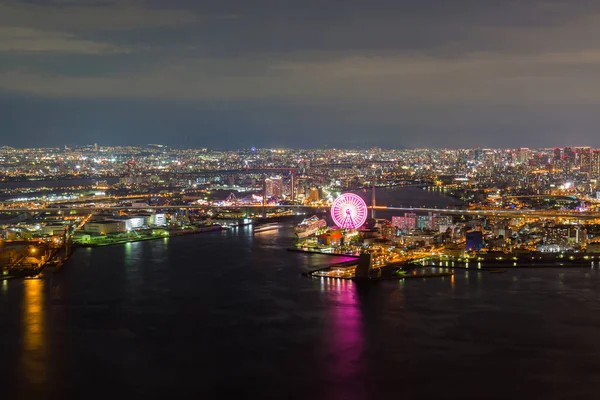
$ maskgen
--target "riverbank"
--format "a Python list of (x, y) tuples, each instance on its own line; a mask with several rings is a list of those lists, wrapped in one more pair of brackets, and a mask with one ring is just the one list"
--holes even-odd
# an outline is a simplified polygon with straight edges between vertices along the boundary
[(216, 224), (215, 226), (196, 228), (197, 229), (176, 230), (168, 231), (168, 235), (161, 234), (159, 235), (154, 235), (135, 237), (115, 239), (107, 239), (101, 242), (99, 241), (92, 243), (79, 243), (75, 244), (75, 247), (101, 247), (126, 244), (130, 243), (162, 239), (210, 232), (217, 232), (229, 229)]
[(457, 265), (446, 265), (428, 264), (424, 266), (454, 269), (473, 270), (496, 270), (500, 268), (503, 269), (549, 269), (572, 268), (592, 268), (596, 266), (593, 261), (586, 264), (578, 263), (556, 263), (534, 264), (490, 264), (480, 265), (476, 263), (468, 265), (467, 264)]
[(312, 250), (297, 248), (287, 248), (287, 251), (292, 252), (304, 253), (309, 254), (313, 254), (330, 256), (343, 257), (352, 257), (357, 259), (361, 256), (353, 254), (335, 253), (326, 252), (318, 250)]
[(356, 262), (351, 262), (340, 263), (311, 271), (302, 273), (303, 276), (318, 278), (334, 279), (371, 282), (375, 282), (389, 280), (396, 280), (424, 278), (437, 278), (450, 277), (454, 276), (454, 272), (449, 270), (450, 268), (433, 267), (427, 266), (413, 268), (407, 271), (393, 270), (384, 270), (386, 267), (379, 268), (371, 270), (376, 274), (368, 279), (357, 279), (354, 275), (356, 266)]
[[(0, 281), (11, 279), (21, 279), (35, 277), (43, 273), (50, 273), (54, 274), (60, 272), (68, 260), (72, 252), (66, 257), (55, 250), (45, 263), (35, 268), (23, 268), (19, 269), (15, 268), (6, 274), (0, 275)], [(92, 248), (121, 245), (131, 243), (177, 237), (209, 232), (213, 232), (222, 231), (227, 229), (220, 226), (204, 227), (195, 230), (173, 231), (167, 236), (161, 235), (154, 235), (150, 237), (127, 238), (127, 239), (111, 241), (106, 243), (72, 243), (73, 251), (79, 247), (88, 247)]]
[[(365, 281), (375, 282), (379, 281), (424, 278), (434, 278), (453, 277), (456, 270), (461, 270), (477, 272), (500, 273), (505, 273), (511, 270), (528, 269), (592, 269), (596, 266), (593, 261), (589, 261), (585, 264), (564, 262), (558, 263), (528, 264), (490, 263), (485, 264), (479, 263), (438, 263), (417, 264), (408, 262), (398, 263), (392, 263), (379, 268), (373, 268), (371, 277)], [(327, 278), (347, 280), (356, 280), (355, 271), (359, 260), (340, 263), (337, 263), (301, 274), (305, 276), (319, 278)], [(337, 254), (313, 252), (308, 251), (308, 253), (327, 255), (335, 255)], [(295, 249), (288, 249), (288, 251), (298, 251)]]

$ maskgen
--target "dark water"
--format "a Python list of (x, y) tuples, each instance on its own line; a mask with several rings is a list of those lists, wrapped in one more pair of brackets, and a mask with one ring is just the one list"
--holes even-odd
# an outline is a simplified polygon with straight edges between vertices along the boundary
[[(416, 208), (425, 207), (444, 209), (445, 208), (455, 208), (463, 203), (459, 200), (446, 195), (440, 191), (423, 189), (418, 187), (405, 187), (401, 188), (376, 188), (376, 204), (380, 206), (405, 207), (412, 207)], [(400, 211), (376, 210), (376, 218), (382, 218), (391, 219), (391, 217), (404, 215), (405, 211)], [(356, 191), (365, 201), (368, 207), (371, 205), (371, 189)]]
[[(460, 200), (455, 199), (446, 195), (440, 191), (423, 189), (418, 187), (405, 187), (401, 188), (391, 188), (387, 189), (381, 188), (376, 188), (376, 203), (380, 206), (409, 207), (433, 207), (444, 208), (447, 206), (462, 204)], [(371, 206), (371, 189), (366, 189), (358, 192), (365, 200)]]
[[(592, 268), (507, 271), (503, 274), (458, 271), (455, 277), (424, 280), (387, 281), (365, 286), (347, 282), (301, 277), (301, 273), (340, 259), (286, 252), (293, 240), (290, 230), (252, 235), (248, 230), (208, 234), (94, 249), (78, 249), (60, 274), (36, 280), (0, 282), (0, 391), (2, 399), (142, 399), (146, 398), (255, 399), (597, 399), (600, 388), (600, 273)], [(379, 192), (380, 204), (427, 195), (428, 205), (446, 201), (434, 193), (406, 188), (387, 200)]]
[(508, 271), (504, 274), (459, 271), (454, 278), (384, 282), (363, 286), (348, 282), (305, 278), (300, 274), (334, 260), (328, 257), (285, 252), (292, 239), (289, 232), (266, 232), (253, 236), (247, 231), (192, 236), (95, 249), (79, 249), (60, 274), (39, 280), (0, 282), (0, 390), (4, 399), (97, 398), (193, 398), (430, 399), (596, 399), (600, 390), (600, 276), (595, 268)]

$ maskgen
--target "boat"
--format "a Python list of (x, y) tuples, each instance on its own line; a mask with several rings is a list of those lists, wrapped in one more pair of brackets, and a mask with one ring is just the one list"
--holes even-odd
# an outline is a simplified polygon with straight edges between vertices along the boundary
[(269, 231), (276, 230), (280, 229), (281, 225), (280, 223), (269, 223), (261, 225), (260, 225), (254, 228), (252, 232), (257, 233)]
[(505, 270), (491, 270), (488, 272), (493, 273), (503, 273), (507, 271)]
[(294, 230), (298, 238), (302, 239), (317, 233), (318, 230), (326, 227), (327, 223), (324, 219), (320, 219), (320, 218), (316, 216), (311, 217), (304, 220), (299, 224), (298, 224)]

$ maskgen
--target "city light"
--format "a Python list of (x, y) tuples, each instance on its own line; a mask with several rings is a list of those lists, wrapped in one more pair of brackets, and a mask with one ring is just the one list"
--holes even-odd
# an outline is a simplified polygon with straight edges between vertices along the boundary
[[(0, 189), (5, 199), (0, 202), (1, 212), (26, 213), (22, 220), (9, 220), (0, 228), (3, 248), (7, 254), (2, 273), (39, 267), (33, 262), (39, 252), (50, 257), (65, 246), (103, 246), (213, 231), (229, 232), (254, 223), (265, 225), (249, 232), (271, 231), (267, 221), (289, 221), (287, 228), (297, 235), (296, 250), (332, 254), (371, 255), (374, 269), (414, 261), (418, 262), (481, 263), (483, 268), (491, 261), (512, 267), (529, 263), (590, 262), (600, 249), (600, 151), (586, 147), (547, 149), (392, 149), (342, 150), (245, 149), (228, 151), (205, 149), (172, 149), (167, 146), (109, 147), (98, 145), (47, 149), (0, 149), (0, 159), (9, 160), (1, 171), (2, 178), (15, 183)], [(47, 187), (60, 177), (83, 178), (57, 187)], [(374, 187), (379, 200), (372, 205), (371, 192)], [(412, 191), (412, 199), (395, 194)], [(41, 243), (23, 249), (24, 242)], [(28, 216), (32, 210), (39, 214), (34, 220)], [(336, 270), (339, 277), (353, 275)], [(36, 186), (25, 182), (46, 182)], [(62, 264), (54, 258), (48, 262)]]

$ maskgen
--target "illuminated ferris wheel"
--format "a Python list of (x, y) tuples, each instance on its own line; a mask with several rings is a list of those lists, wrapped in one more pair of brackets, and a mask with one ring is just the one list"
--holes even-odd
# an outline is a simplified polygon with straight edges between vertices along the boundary
[(368, 212), (366, 203), (364, 201), (360, 196), (352, 193), (344, 193), (335, 199), (331, 208), (331, 215), (335, 224), (340, 228), (351, 229), (356, 229), (361, 227), (366, 221)]

